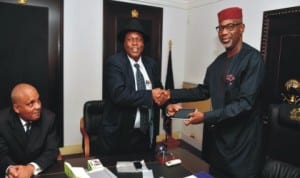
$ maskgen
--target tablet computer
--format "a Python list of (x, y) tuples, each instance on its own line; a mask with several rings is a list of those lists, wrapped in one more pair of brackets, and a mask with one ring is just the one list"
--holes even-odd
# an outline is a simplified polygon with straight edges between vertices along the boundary
[(189, 118), (188, 115), (196, 110), (194, 109), (180, 109), (180, 110), (176, 112), (174, 116), (171, 118), (178, 119), (185, 119)]

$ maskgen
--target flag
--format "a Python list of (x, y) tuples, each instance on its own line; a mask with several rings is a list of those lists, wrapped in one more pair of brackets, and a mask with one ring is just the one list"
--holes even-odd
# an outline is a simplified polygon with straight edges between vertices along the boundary
[(165, 84), (165, 89), (174, 89), (174, 81), (173, 77), (172, 62), (172, 54), (170, 49), (169, 52), (168, 61), (167, 72)]
[[(168, 59), (167, 71), (165, 85), (165, 89), (174, 89), (174, 81), (173, 77), (172, 62), (172, 53), (170, 48), (169, 52)], [(166, 116), (164, 116), (163, 125), (163, 127), (166, 133), (166, 135), (171, 135), (172, 133), (172, 122), (171, 122), (172, 120)]]

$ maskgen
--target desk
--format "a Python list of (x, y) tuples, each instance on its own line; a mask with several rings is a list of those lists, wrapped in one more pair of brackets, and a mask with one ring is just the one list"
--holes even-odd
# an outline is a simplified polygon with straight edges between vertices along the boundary
[[(157, 162), (151, 162), (153, 163), (148, 163), (146, 164), (148, 168), (152, 170), (153, 172), (154, 177), (157, 178), (163, 177), (164, 178), (183, 178), (183, 177), (191, 175), (192, 174), (181, 165), (177, 165), (172, 167), (167, 167)], [(107, 167), (119, 178), (142, 178), (142, 173), (118, 173), (115, 167)], [(65, 172), (55, 172), (57, 173), (42, 174), (35, 177), (42, 178), (67, 178), (67, 176), (63, 173)]]
[[(161, 177), (168, 178), (181, 178), (201, 171), (208, 172), (209, 166), (205, 161), (201, 160), (198, 156), (191, 153), (185, 149), (181, 148), (176, 148), (171, 150), (170, 150), (176, 157), (182, 159), (182, 164), (171, 167), (167, 167), (163, 165), (156, 161), (151, 161), (149, 157), (145, 160), (149, 159), (146, 162), (147, 167), (152, 170), (155, 178)], [(48, 170), (44, 173), (35, 177), (42, 178), (64, 178), (68, 177), (64, 174), (63, 165), (64, 161), (60, 161), (55, 165)], [(142, 177), (142, 173), (117, 173), (115, 166), (115, 158), (112, 159), (111, 165), (107, 165), (109, 164), (108, 158), (102, 159), (100, 158), (101, 162), (106, 159), (106, 166), (104, 163), (104, 166), (111, 170), (118, 178), (138, 178)], [(78, 166), (86, 168), (87, 164), (87, 159), (83, 158), (75, 158), (66, 160), (64, 160), (70, 162), (72, 166)], [(118, 160), (139, 160), (132, 157), (128, 159), (128, 155), (124, 156)]]

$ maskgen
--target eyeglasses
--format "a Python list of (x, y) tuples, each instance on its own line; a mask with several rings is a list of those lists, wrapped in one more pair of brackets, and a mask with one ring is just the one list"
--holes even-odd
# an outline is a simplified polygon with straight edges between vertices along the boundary
[(232, 31), (234, 28), (235, 27), (243, 23), (230, 23), (228, 24), (223, 26), (221, 25), (216, 27), (217, 32), (220, 32), (224, 30), (225, 29), (228, 31)]

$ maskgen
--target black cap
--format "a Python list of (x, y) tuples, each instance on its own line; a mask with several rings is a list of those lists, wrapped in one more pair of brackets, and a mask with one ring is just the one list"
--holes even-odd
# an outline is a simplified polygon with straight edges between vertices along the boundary
[(142, 25), (138, 19), (136, 18), (132, 18), (129, 22), (123, 29), (119, 31), (118, 35), (118, 39), (120, 42), (124, 42), (124, 39), (127, 32), (138, 32), (142, 34), (143, 36), (144, 42), (147, 42), (149, 40), (149, 36), (148, 35), (145, 31)]

